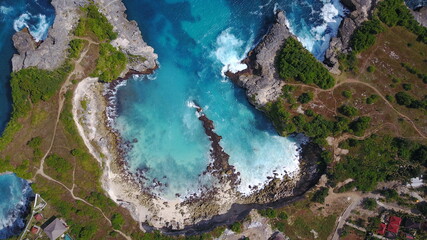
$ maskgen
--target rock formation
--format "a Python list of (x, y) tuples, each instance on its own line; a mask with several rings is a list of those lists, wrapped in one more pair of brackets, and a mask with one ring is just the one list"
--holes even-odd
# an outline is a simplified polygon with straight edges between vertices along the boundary
[(286, 18), (283, 12), (279, 11), (276, 17), (276, 21), (268, 32), (254, 50), (249, 53), (248, 58), (244, 61), (249, 65), (249, 69), (236, 74), (228, 73), (229, 76), (240, 86), (247, 90), (247, 95), (252, 104), (258, 107), (260, 107), (271, 101), (275, 100), (281, 94), (281, 90), (284, 83), (276, 76), (275, 63), (275, 58), (278, 52), (283, 45), (286, 39), (292, 36), (286, 24)]
[[(52, 4), (55, 9), (56, 14), (54, 22), (49, 30), (47, 38), (37, 47), (28, 31), (22, 31), (13, 35), (14, 44), (19, 54), (15, 54), (12, 59), (12, 67), (14, 71), (34, 66), (41, 69), (52, 70), (57, 68), (66, 60), (68, 46), (72, 36), (72, 31), (77, 24), (80, 17), (80, 7), (90, 2), (87, 0), (76, 0), (72, 1), (52, 0)], [(154, 52), (154, 49), (146, 44), (143, 40), (139, 29), (135, 21), (127, 21), (125, 13), (126, 9), (123, 3), (119, 1), (93, 0), (114, 27), (114, 29), (118, 34), (118, 38), (111, 42), (113, 46), (118, 47), (129, 56), (127, 70), (133, 70), (137, 72), (145, 72), (148, 70), (156, 68), (157, 64), (156, 62), (157, 56)]]
[(423, 6), (423, 7), (413, 10), (411, 10), (412, 15), (414, 16), (415, 20), (419, 22), (422, 26), (427, 27), (427, 6)]
[(342, 4), (351, 11), (343, 20), (340, 25), (337, 37), (331, 38), (330, 45), (325, 55), (325, 62), (329, 67), (331, 72), (335, 74), (340, 74), (338, 59), (338, 55), (341, 53), (347, 53), (350, 49), (349, 42), (350, 44), (350, 39), (355, 30), (365, 21), (366, 21), (371, 14), (377, 2), (376, 0), (341, 0)]

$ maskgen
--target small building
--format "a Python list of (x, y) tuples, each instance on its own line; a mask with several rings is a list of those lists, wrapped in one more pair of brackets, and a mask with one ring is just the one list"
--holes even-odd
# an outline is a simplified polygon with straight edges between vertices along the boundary
[(387, 227), (387, 231), (397, 234), (399, 230), (402, 219), (400, 217), (392, 216), (391, 216), (389, 220), (389, 222)]
[(384, 235), (386, 231), (386, 224), (384, 223), (380, 223), (380, 225), (377, 231), (377, 234), (382, 235)]
[(411, 229), (415, 229), (417, 230), (421, 228), (421, 224), (416, 222), (411, 219), (408, 218), (407, 220), (406, 218), (405, 225), (404, 224), (405, 228)]
[(42, 214), (40, 213), (38, 213), (34, 215), (35, 220), (38, 222), (44, 221), (43, 220), (44, 218)]
[(64, 221), (60, 219), (56, 218), (52, 221), (52, 222), (43, 229), (46, 234), (51, 240), (55, 240), (64, 234), (68, 229), (68, 227)]
[(35, 235), (39, 233), (40, 231), (40, 227), (39, 227), (35, 225), (31, 227), (30, 232)]

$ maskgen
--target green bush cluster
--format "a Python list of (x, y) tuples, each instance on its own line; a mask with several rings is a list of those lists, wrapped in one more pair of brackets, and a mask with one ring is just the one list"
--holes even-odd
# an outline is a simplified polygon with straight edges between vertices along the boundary
[(80, 54), (84, 47), (86, 41), (81, 39), (74, 39), (70, 41), (69, 46), (68, 53), (69, 51), (69, 57), (72, 58), (77, 58)]
[(21, 123), (18, 122), (18, 119), (25, 116), (31, 109), (32, 104), (35, 104), (41, 101), (47, 101), (58, 91), (61, 85), (65, 80), (67, 76), (73, 69), (72, 65), (67, 62), (56, 70), (52, 71), (38, 69), (33, 67), (24, 69), (11, 74), (11, 78), (10, 82), (12, 91), (13, 107), (12, 115), (0, 139), (0, 150), (2, 150), (12, 141), (14, 136), (22, 127)]
[(269, 218), (276, 218), (277, 216), (277, 211), (275, 209), (271, 208), (268, 208), (264, 209), (259, 209), (258, 212), (261, 216)]
[(328, 195), (328, 193), (329, 189), (325, 187), (321, 187), (320, 189), (316, 191), (312, 197), (312, 201), (320, 203), (324, 203), (326, 198)]
[(113, 40), (117, 38), (117, 33), (113, 31), (113, 26), (110, 24), (105, 16), (99, 12), (99, 10), (97, 6), (93, 4), (90, 4), (85, 7), (80, 8), (85, 13), (85, 17), (81, 18), (74, 32), (75, 36), (84, 36), (90, 33), (92, 33), (97, 37), (99, 41)]
[(312, 92), (307, 92), (309, 93), (303, 93), (298, 97), (298, 101), (303, 104), (309, 103), (309, 102), (313, 100), (314, 96)]
[(332, 182), (343, 181), (350, 178), (355, 179), (351, 186), (363, 191), (370, 191), (374, 190), (379, 182), (395, 180), (402, 180), (406, 181), (415, 176), (419, 176), (423, 166), (425, 169), (427, 162), (427, 146), (399, 138), (386, 137), (382, 137), (374, 135), (364, 140), (357, 140), (351, 139), (343, 143), (342, 147), (350, 149), (350, 154), (346, 156), (344, 160), (339, 162), (332, 171), (329, 172), (330, 178)]
[(396, 102), (400, 105), (406, 106), (408, 108), (421, 109), (423, 109), (427, 110), (427, 97), (423, 97), (425, 98), (422, 100), (418, 100), (416, 99), (412, 96), (405, 92), (399, 92), (395, 94), (395, 96)]
[(354, 53), (359, 53), (367, 49), (373, 45), (375, 44), (376, 36), (378, 34), (385, 30), (384, 29), (381, 25), (381, 23), (378, 19), (374, 18), (374, 19), (364, 22), (353, 34), (350, 41), (350, 44)]
[(359, 113), (358, 109), (352, 106), (348, 105), (342, 105), (338, 110), (340, 113), (348, 117), (354, 117), (358, 115)]
[(327, 89), (333, 87), (335, 84), (335, 80), (330, 74), (328, 70), (307, 50), (303, 47), (299, 41), (291, 37), (286, 40), (283, 48), (277, 57), (277, 66), (280, 77), (286, 80), (293, 79), (300, 81), (306, 84), (315, 84), (323, 89)]
[(100, 43), (100, 55), (97, 61), (96, 69), (93, 74), (93, 76), (99, 77), (100, 81), (105, 82), (110, 82), (117, 79), (120, 75), (125, 69), (127, 61), (125, 54), (115, 48), (111, 44), (105, 43)]
[(402, 66), (410, 73), (416, 75), (419, 79), (423, 80), (423, 82), (427, 84), (427, 74), (422, 73), (422, 72), (414, 67), (413, 67), (410, 65), (406, 63), (401, 63)]
[(238, 222), (236, 222), (231, 225), (230, 226), (230, 230), (236, 233), (240, 233), (244, 230), (243, 229), (242, 223)]
[(56, 170), (58, 173), (63, 174), (64, 174), (70, 171), (73, 167), (71, 163), (70, 163), (65, 159), (61, 157), (56, 154), (52, 154), (47, 157), (45, 161), (46, 161), (47, 166), (51, 168)]
[(125, 221), (124, 220), (123, 216), (122, 215), (118, 213), (114, 213), (111, 218), (112, 227), (117, 230), (120, 230)]
[(366, 100), (366, 103), (368, 104), (372, 104), (376, 103), (379, 99), (379, 96), (375, 94), (370, 95)]
[[(364, 131), (370, 126), (370, 117), (360, 117), (353, 121), (351, 121), (347, 118), (343, 117), (337, 117), (334, 121), (325, 119), (322, 115), (315, 114), (309, 117), (302, 114), (292, 117), (290, 113), (286, 109), (282, 99), (278, 101), (266, 104), (263, 110), (267, 113), (266, 114), (271, 120), (279, 133), (284, 136), (297, 132), (299, 133), (303, 133), (308, 136), (314, 138), (315, 142), (321, 144), (325, 144), (324, 139), (328, 136), (335, 136), (345, 132), (353, 133), (356, 135), (363, 135)], [(355, 117), (353, 109), (346, 113)]]
[(377, 203), (375, 199), (371, 198), (365, 198), (363, 201), (363, 208), (370, 210), (375, 210), (378, 204)]
[(383, 0), (378, 5), (378, 16), (381, 20), (383, 22), (389, 26), (402, 26), (406, 28), (411, 31), (418, 36), (417, 40), (424, 43), (427, 43), (427, 28), (422, 26), (415, 20), (413, 16), (405, 5), (404, 0)]
[(348, 90), (346, 90), (342, 92), (342, 96), (348, 99), (350, 99), (352, 96), (352, 92)]

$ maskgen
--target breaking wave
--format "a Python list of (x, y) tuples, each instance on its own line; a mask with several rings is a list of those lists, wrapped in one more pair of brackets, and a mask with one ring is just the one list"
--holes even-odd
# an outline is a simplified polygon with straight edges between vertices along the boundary
[(38, 42), (46, 38), (47, 36), (50, 23), (45, 15), (41, 14), (34, 15), (28, 12), (26, 12), (22, 14), (14, 21), (13, 27), (14, 25), (14, 30), (18, 32), (25, 28), (28, 28), (30, 33), (37, 42)]

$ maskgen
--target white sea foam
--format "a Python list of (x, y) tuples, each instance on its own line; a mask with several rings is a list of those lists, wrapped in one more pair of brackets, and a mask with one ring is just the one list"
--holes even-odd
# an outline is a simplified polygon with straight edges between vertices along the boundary
[(225, 76), (224, 74), (228, 71), (235, 73), (246, 69), (247, 65), (241, 62), (246, 54), (248, 46), (244, 49), (245, 51), (243, 53), (243, 49), (245, 42), (239, 39), (231, 33), (231, 29), (229, 28), (221, 33), (218, 37), (216, 42), (217, 48), (214, 53), (214, 55), (223, 65), (221, 72), (222, 75)]
[[(48, 20), (46, 16), (42, 14), (34, 15), (28, 12), (26, 12), (22, 14), (14, 21), (14, 30), (18, 32), (19, 31), (20, 31), (24, 28), (28, 28), (30, 32), (34, 39), (38, 42), (44, 39), (47, 35), (48, 29), (50, 25)], [(34, 25), (30, 24), (32, 20), (38, 22)]]
[(0, 6), (0, 13), (4, 15), (7, 15), (13, 12), (13, 8), (12, 7)]

